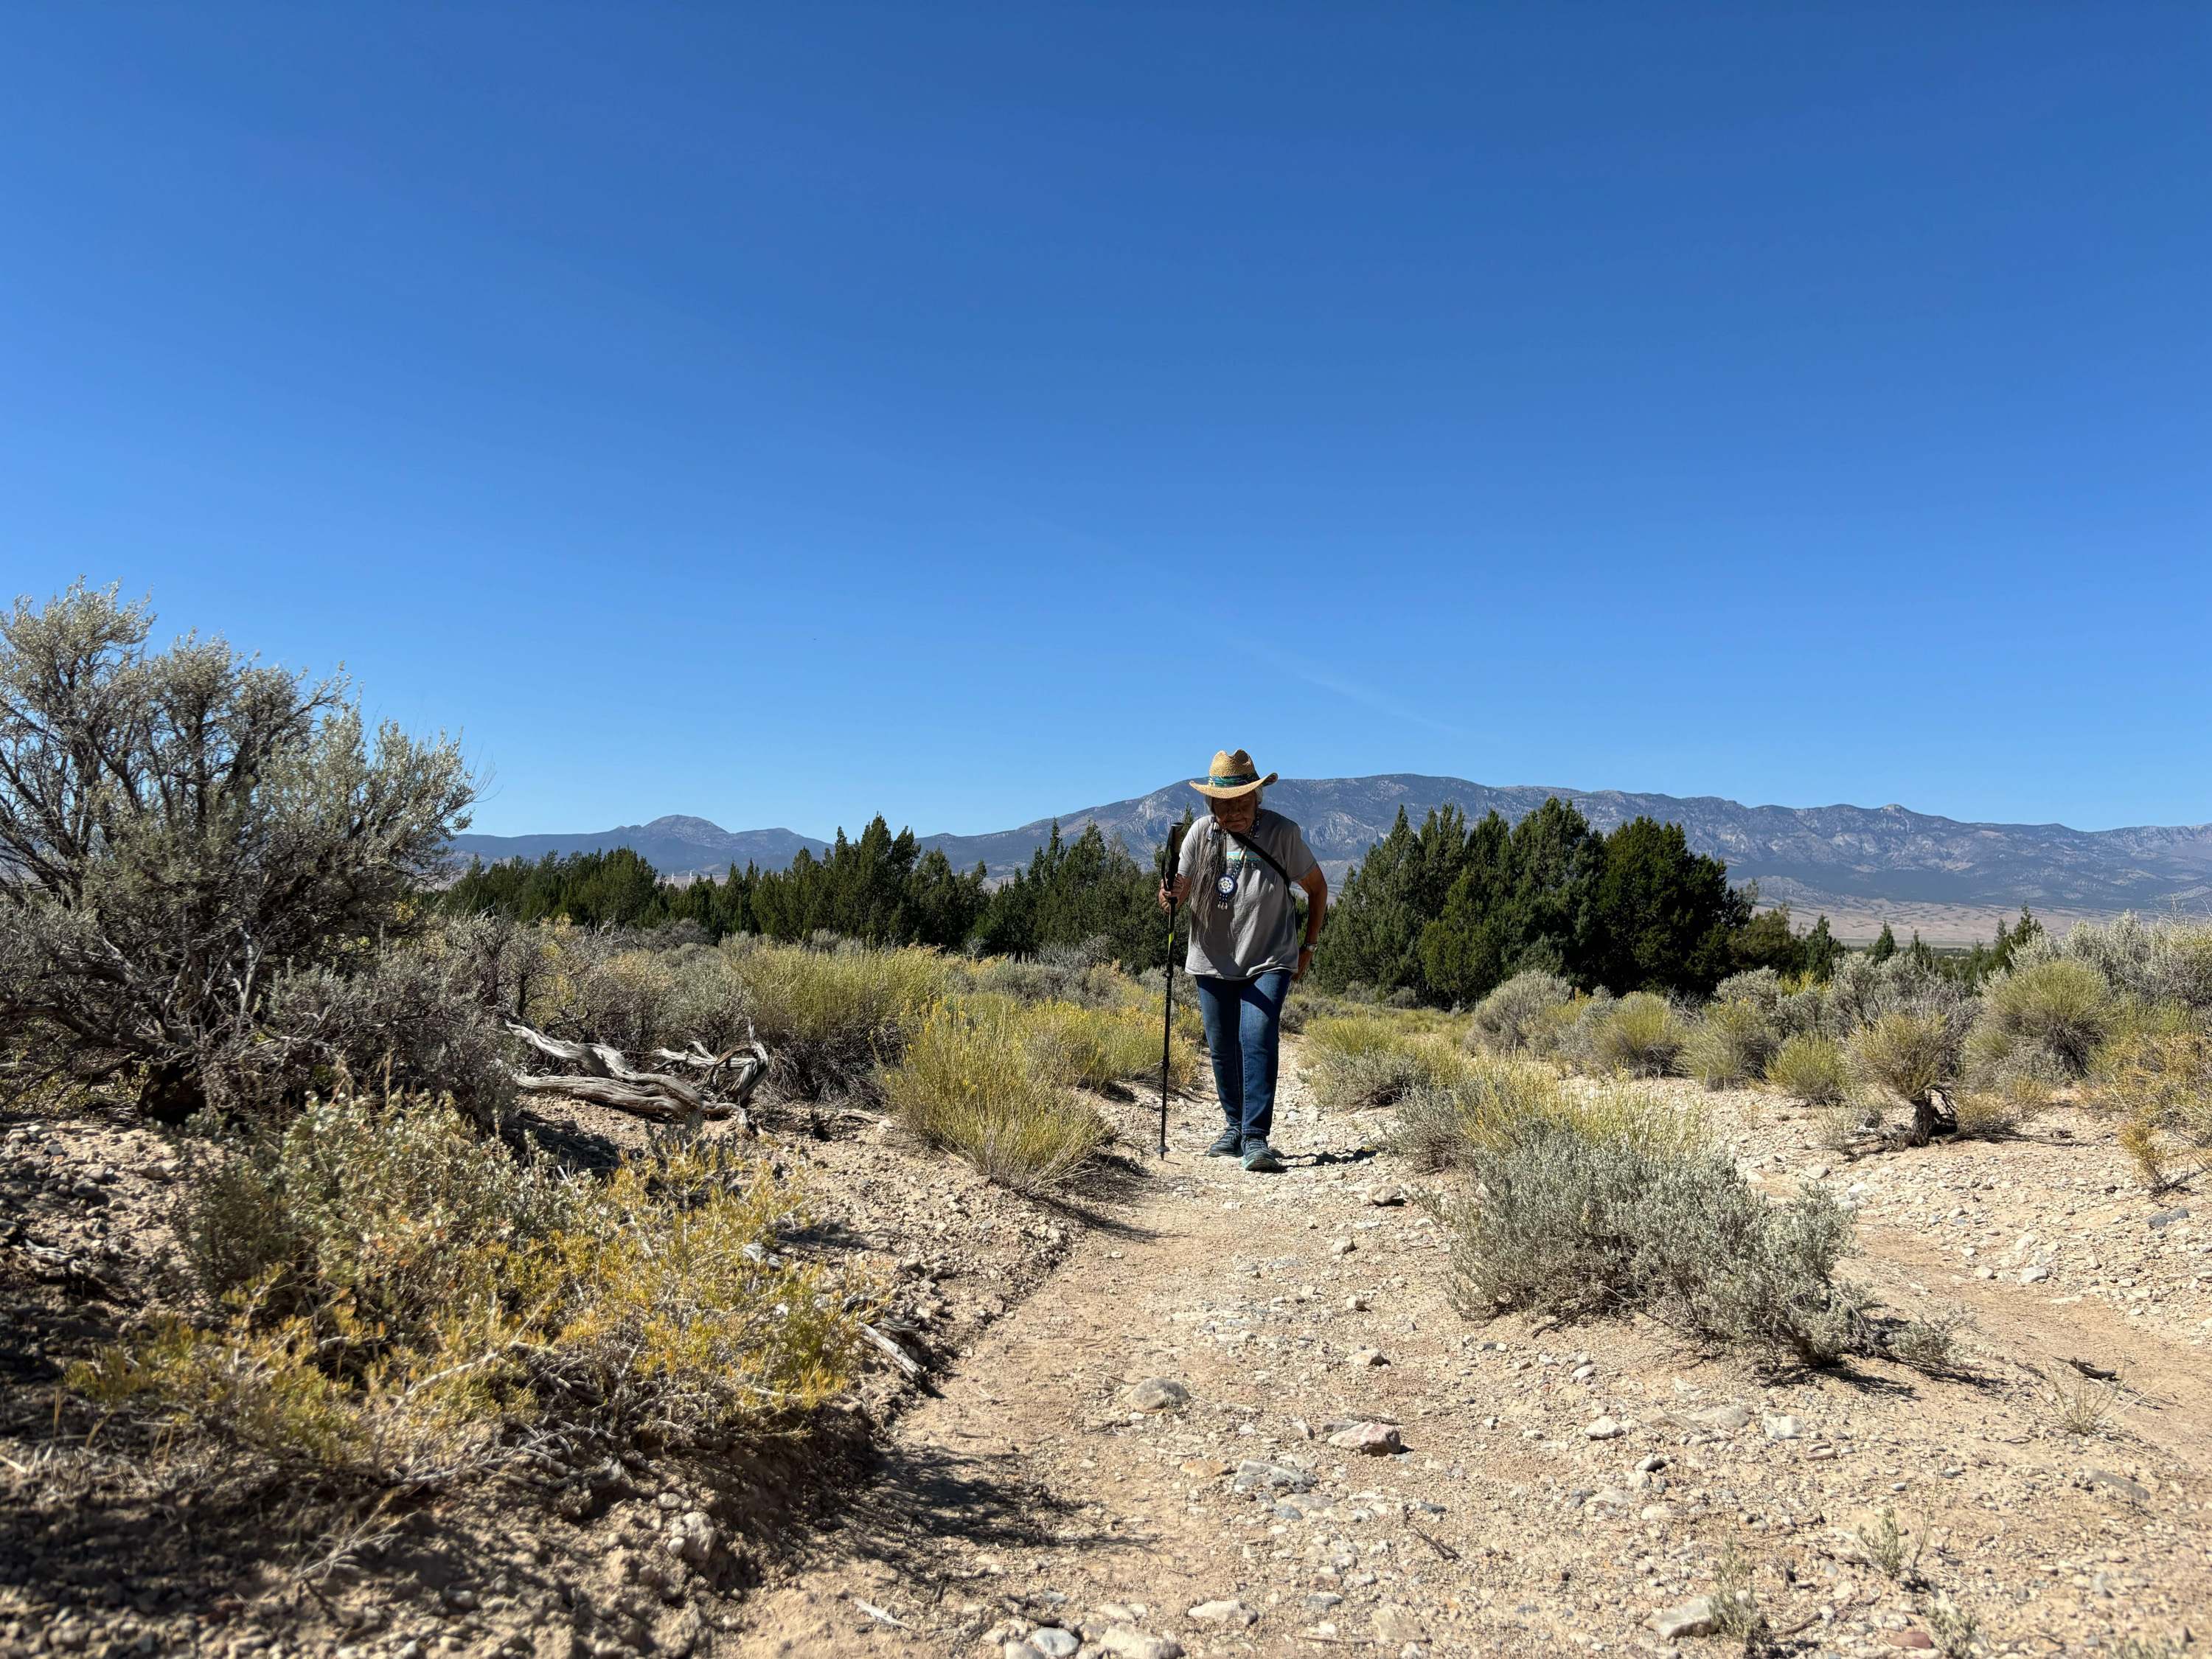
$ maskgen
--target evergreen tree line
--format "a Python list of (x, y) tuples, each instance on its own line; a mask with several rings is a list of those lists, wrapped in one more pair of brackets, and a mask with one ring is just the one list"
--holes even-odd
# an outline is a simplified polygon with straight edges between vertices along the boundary
[(1391, 830), (1348, 875), (1333, 906), (1313, 971), (1322, 988), (1341, 991), (1359, 985), (1384, 998), (1407, 993), (1423, 1003), (1472, 1003), (1516, 973), (1536, 968), (1554, 972), (1584, 988), (1706, 994), (1730, 973), (1762, 967), (1825, 977), (1843, 951), (1823, 917), (1804, 932), (1794, 930), (1787, 907), (1756, 913), (1757, 886), (1730, 887), (1723, 861), (1689, 850), (1682, 826), (1640, 817), (1606, 835), (1595, 830), (1575, 807), (1553, 797), (1512, 826), (1495, 810), (1472, 825), (1456, 806), (1431, 810), (1417, 830), (1401, 808)]
[(1899, 945), (1891, 926), (1886, 921), (1875, 940), (1867, 949), (1867, 956), (1877, 963), (1903, 954), (1923, 974), (1939, 974), (1956, 981), (1970, 989), (2010, 968), (2014, 954), (2045, 931), (2024, 903), (2018, 921), (2009, 927), (2000, 921), (1993, 942), (1977, 942), (1967, 951), (1939, 951), (1923, 942), (1915, 929), (1909, 944)]
[(1026, 957), (1049, 946), (1087, 947), (1135, 972), (1164, 963), (1167, 927), (1154, 902), (1164, 850), (1141, 866), (1117, 840), (1109, 842), (1093, 824), (1070, 842), (1057, 825), (1027, 866), (993, 890), (981, 864), (961, 872), (937, 849), (921, 851), (910, 830), (893, 835), (880, 815), (854, 840), (842, 830), (819, 859), (804, 848), (784, 871), (731, 867), (722, 879), (701, 876), (681, 886), (662, 881), (649, 863), (628, 848), (471, 866), (441, 896), (443, 907), (459, 915), (494, 911), (526, 921), (566, 919), (580, 925), (652, 929), (677, 921), (696, 923), (711, 939), (743, 932), (793, 943), (827, 932), (880, 946), (916, 945)]
[[(1554, 798), (1512, 826), (1494, 811), (1472, 824), (1455, 806), (1430, 811), (1417, 830), (1403, 811), (1335, 894), (1314, 973), (1318, 986), (1443, 1004), (1471, 1002), (1523, 969), (1545, 968), (1585, 987), (1705, 993), (1729, 973), (1762, 966), (1824, 977), (1842, 951), (1823, 916), (1810, 930), (1795, 931), (1787, 908), (1755, 913), (1756, 887), (1731, 888), (1723, 861), (1690, 851), (1681, 826), (1640, 817), (1606, 835), (1594, 830), (1576, 808)], [(1164, 963), (1167, 932), (1154, 900), (1166, 848), (1141, 861), (1091, 825), (1071, 842), (1054, 829), (1025, 868), (992, 889), (981, 865), (963, 872), (878, 816), (854, 839), (842, 831), (822, 857), (803, 850), (786, 870), (746, 867), (676, 886), (629, 848), (471, 866), (442, 896), (447, 909), (646, 929), (689, 921), (714, 939), (738, 931), (794, 942), (826, 932), (879, 945), (917, 945), (1025, 957), (1051, 947), (1086, 947), (1137, 972)]]

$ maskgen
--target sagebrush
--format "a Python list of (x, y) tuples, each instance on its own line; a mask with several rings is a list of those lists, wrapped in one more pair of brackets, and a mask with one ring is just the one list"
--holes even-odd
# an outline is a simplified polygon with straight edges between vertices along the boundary
[(1454, 1302), (1467, 1316), (1486, 1319), (1509, 1310), (1534, 1310), (1566, 1320), (1640, 1310), (1716, 1340), (1785, 1352), (1822, 1365), (1873, 1343), (1865, 1291), (1835, 1273), (1852, 1243), (1851, 1218), (1823, 1188), (1809, 1188), (1777, 1206), (1750, 1188), (1727, 1154), (1704, 1144), (1661, 1107), (1607, 1122), (1601, 1132), (1571, 1117), (1539, 1112), (1518, 1117), (1471, 1146), (1467, 1159), (1474, 1194), (1435, 1204), (1450, 1238)]

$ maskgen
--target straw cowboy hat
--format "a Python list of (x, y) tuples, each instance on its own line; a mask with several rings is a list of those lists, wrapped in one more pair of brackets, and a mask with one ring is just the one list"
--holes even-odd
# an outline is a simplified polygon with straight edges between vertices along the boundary
[(1279, 775), (1272, 772), (1263, 778), (1257, 775), (1256, 766), (1247, 751), (1241, 749), (1235, 751), (1217, 751), (1210, 768), (1210, 778), (1204, 781), (1193, 781), (1191, 787), (1212, 799), (1234, 799), (1275, 782)]

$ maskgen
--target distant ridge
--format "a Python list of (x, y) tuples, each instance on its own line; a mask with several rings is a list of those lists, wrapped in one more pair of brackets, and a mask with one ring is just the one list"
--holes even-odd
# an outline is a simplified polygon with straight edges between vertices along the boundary
[(490, 862), (519, 857), (536, 861), (546, 854), (603, 851), (625, 846), (634, 850), (665, 875), (687, 876), (708, 872), (718, 876), (731, 865), (780, 868), (787, 865), (803, 848), (820, 855), (828, 844), (781, 828), (731, 832), (697, 817), (671, 815), (642, 825), (621, 826), (606, 831), (507, 836), (465, 834), (454, 837), (455, 850)]
[[(2120, 911), (2212, 908), (2212, 824), (2079, 831), (2060, 825), (1972, 824), (1903, 808), (1747, 806), (1726, 799), (1534, 786), (1492, 787), (1450, 777), (1387, 775), (1349, 779), (1283, 780), (1267, 790), (1267, 805), (1298, 821), (1334, 882), (1387, 830), (1401, 805), (1416, 823), (1431, 807), (1455, 804), (1474, 818), (1494, 808), (1515, 821), (1553, 793), (1572, 803), (1604, 830), (1640, 814), (1683, 824), (1692, 848), (1726, 860), (1732, 880), (1758, 879), (1765, 901), (1787, 901), (1805, 917), (1825, 910), (1848, 937), (1870, 935), (1885, 920), (1940, 942), (1981, 938), (2025, 902), (2051, 921), (2110, 917)], [(819, 854), (826, 843), (781, 829), (731, 833), (698, 817), (674, 817), (585, 836), (457, 836), (456, 848), (489, 860), (630, 846), (666, 875), (718, 874), (731, 864), (781, 867), (804, 846)], [(1058, 815), (1063, 835), (1071, 839), (1092, 822), (1143, 856), (1198, 799), (1181, 780), (1144, 796)], [(991, 835), (922, 836), (962, 869), (982, 862), (995, 878), (1020, 868), (1051, 832), (1051, 817)]]

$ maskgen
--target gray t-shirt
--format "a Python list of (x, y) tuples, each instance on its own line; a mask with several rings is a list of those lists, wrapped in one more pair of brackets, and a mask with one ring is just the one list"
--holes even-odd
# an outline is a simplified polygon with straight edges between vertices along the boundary
[[(1193, 919), (1185, 968), (1194, 975), (1243, 980), (1269, 971), (1296, 969), (1299, 942), (1297, 915), (1291, 888), (1263, 860), (1238, 846), (1210, 815), (1195, 820), (1182, 842), (1177, 872), (1191, 882), (1188, 901)], [(1244, 838), (1266, 850), (1296, 883), (1318, 865), (1296, 823), (1262, 807)]]

